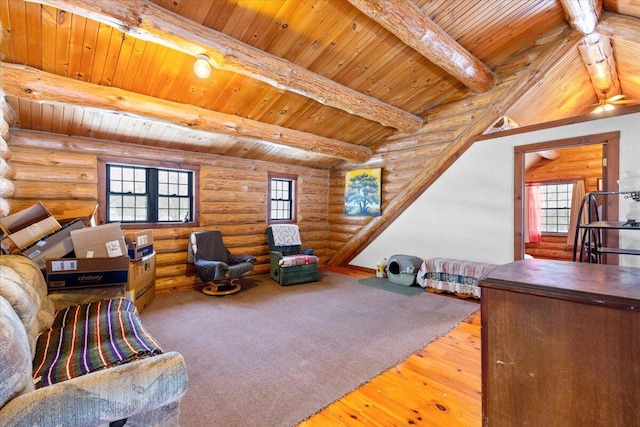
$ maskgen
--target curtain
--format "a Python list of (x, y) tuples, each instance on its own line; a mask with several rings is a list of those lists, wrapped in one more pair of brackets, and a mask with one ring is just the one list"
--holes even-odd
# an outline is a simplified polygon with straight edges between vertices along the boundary
[[(577, 180), (573, 185), (572, 199), (570, 213), (570, 221), (567, 236), (567, 246), (572, 248), (574, 244), (575, 238), (576, 228), (578, 224), (578, 215), (581, 203), (585, 195), (585, 186), (583, 180)], [(580, 223), (583, 224), (587, 222), (588, 209), (584, 210), (580, 219)]]
[(539, 187), (534, 185), (530, 186), (527, 186), (528, 191), (527, 200), (527, 210), (526, 214), (528, 233), (527, 232), (528, 242), (537, 243), (541, 241), (541, 231), (542, 227), (541, 220), (541, 212), (539, 200)]

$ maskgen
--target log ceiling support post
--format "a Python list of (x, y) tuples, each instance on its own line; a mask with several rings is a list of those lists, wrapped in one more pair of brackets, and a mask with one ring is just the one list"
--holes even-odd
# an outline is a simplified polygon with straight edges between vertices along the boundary
[(572, 28), (585, 36), (583, 40), (578, 46), (584, 63), (587, 68), (594, 91), (599, 101), (603, 101), (614, 96), (621, 94), (621, 87), (617, 72), (613, 51), (609, 37), (597, 31), (598, 23), (603, 13), (602, 0), (561, 0), (565, 13), (566, 18)]
[(61, 9), (110, 26), (139, 39), (159, 44), (195, 57), (201, 53), (208, 56), (213, 67), (243, 75), (261, 81), (279, 89), (290, 91), (314, 100), (318, 102), (405, 132), (416, 132), (424, 123), (420, 117), (335, 82), (295, 64), (239, 41), (227, 35), (174, 14), (147, 0), (90, 1), (82, 0), (26, 0)]
[(102, 86), (60, 76), (24, 66), (2, 63), (0, 67), (2, 73), (3, 87), (6, 94), (20, 98), (86, 107), (133, 116), (155, 119), (190, 128), (250, 139), (260, 142), (277, 144), (348, 161), (363, 162), (370, 158), (371, 150), (367, 147), (349, 143), (316, 135), (213, 111), (190, 105), (160, 99), (111, 87)]
[(479, 93), (486, 92), (495, 86), (496, 80), (495, 76), (488, 67), (463, 47), (452, 37), (439, 27), (418, 7), (411, 0), (348, 0), (351, 4), (392, 33), (409, 46), (454, 77), (475, 92)]

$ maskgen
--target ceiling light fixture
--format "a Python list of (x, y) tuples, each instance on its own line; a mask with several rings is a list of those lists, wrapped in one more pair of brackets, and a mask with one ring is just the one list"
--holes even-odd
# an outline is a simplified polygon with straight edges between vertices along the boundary
[(615, 106), (610, 103), (606, 102), (603, 101), (602, 103), (595, 108), (592, 112), (595, 113), (599, 113), (607, 111), (610, 111), (615, 109)]
[(202, 79), (206, 79), (210, 77), (211, 73), (211, 69), (210, 60), (208, 56), (204, 54), (200, 54), (196, 56), (196, 61), (194, 62), (193, 69), (196, 76)]

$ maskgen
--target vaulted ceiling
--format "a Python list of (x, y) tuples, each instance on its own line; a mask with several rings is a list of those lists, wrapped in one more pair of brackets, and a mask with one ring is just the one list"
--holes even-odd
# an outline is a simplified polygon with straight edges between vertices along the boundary
[[(109, 1), (57, 0), (0, 0), (2, 85), (6, 100), (16, 113), (15, 127), (40, 131), (328, 169), (347, 162), (362, 163), (374, 156), (423, 140), (451, 140), (465, 131), (484, 134), (494, 122), (507, 115), (511, 124), (528, 125), (589, 113), (601, 99), (624, 94), (629, 102), (640, 98), (640, 5), (636, 0), (430, 0), (244, 0), (131, 0)], [(481, 105), (487, 111), (480, 126), (469, 128), (472, 120), (459, 120), (460, 112)], [(192, 71), (197, 55), (207, 55), (212, 72), (203, 80)], [(510, 84), (520, 78), (519, 92), (496, 103), (496, 91)], [(531, 70), (532, 63), (541, 55), (549, 61)], [(433, 127), (429, 124), (446, 116), (458, 117)], [(542, 47), (551, 44), (554, 50), (541, 54)]]

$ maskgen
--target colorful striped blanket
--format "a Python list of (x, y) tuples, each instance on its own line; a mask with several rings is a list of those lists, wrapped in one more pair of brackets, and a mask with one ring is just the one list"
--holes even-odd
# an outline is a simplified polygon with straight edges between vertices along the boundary
[(124, 298), (117, 298), (69, 307), (56, 313), (53, 325), (49, 331), (43, 333), (38, 337), (33, 365), (33, 377), (36, 388), (42, 387), (83, 375), (98, 370), (114, 366), (145, 357), (162, 353), (161, 349), (151, 336), (143, 328), (137, 310), (132, 302)]

